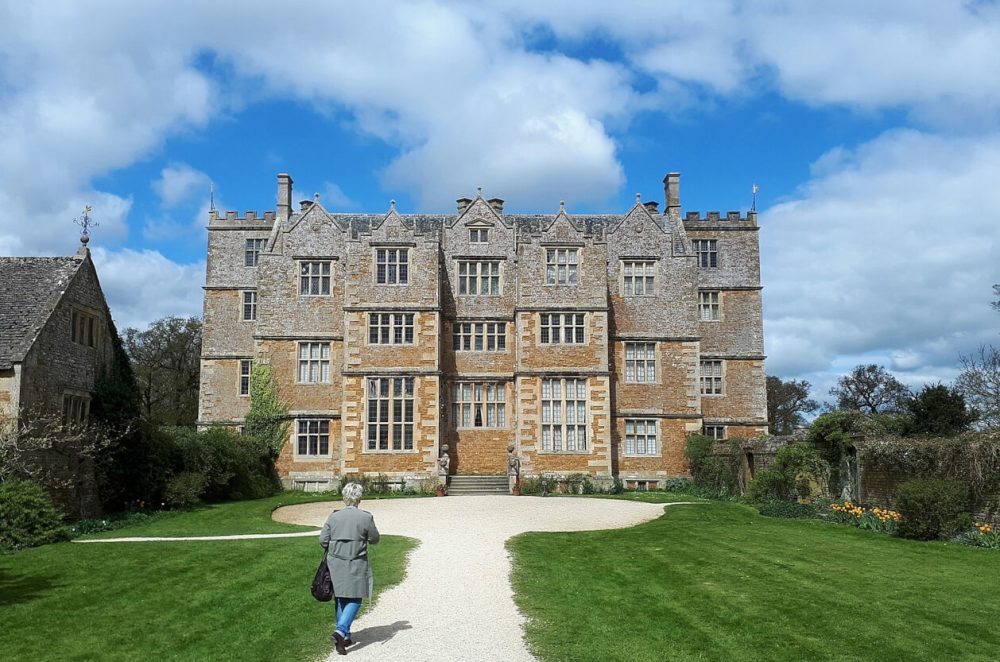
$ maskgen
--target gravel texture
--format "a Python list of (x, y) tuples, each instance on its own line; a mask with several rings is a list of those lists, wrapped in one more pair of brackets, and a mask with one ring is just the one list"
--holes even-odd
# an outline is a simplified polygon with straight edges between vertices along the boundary
[[(661, 516), (665, 505), (606, 499), (491, 496), (450, 496), (445, 498), (364, 500), (360, 507), (371, 512), (381, 533), (413, 537), (421, 541), (409, 558), (406, 577), (399, 585), (380, 595), (377, 604), (358, 618), (351, 629), (355, 645), (348, 649), (348, 657), (358, 660), (401, 660), (421, 662), (460, 660), (520, 662), (534, 660), (523, 639), (524, 618), (515, 607), (510, 581), (511, 561), (503, 543), (509, 538), (524, 531), (579, 531), (629, 527)], [(343, 504), (327, 502), (283, 507), (274, 512), (274, 520), (320, 527), (332, 509)], [(376, 585), (379, 578), (377, 563), (373, 567)], [(343, 659), (334, 652), (329, 660)]]

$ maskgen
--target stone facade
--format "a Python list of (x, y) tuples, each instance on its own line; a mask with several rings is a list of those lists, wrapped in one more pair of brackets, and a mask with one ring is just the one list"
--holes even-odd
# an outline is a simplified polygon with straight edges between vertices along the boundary
[(401, 215), (392, 204), (385, 214), (330, 213), (314, 198), (292, 212), (292, 178), (280, 174), (276, 212), (210, 214), (199, 423), (239, 427), (249, 406), (245, 377), (253, 361), (269, 362), (290, 417), (289, 442), (279, 460), (279, 471), (289, 485), (321, 486), (353, 473), (382, 473), (398, 481), (433, 477), (440, 448), (448, 443), (452, 474), (504, 474), (507, 445), (514, 444), (525, 475), (582, 473), (604, 482), (616, 476), (648, 485), (689, 472), (683, 454), (686, 435), (707, 428), (718, 435), (751, 437), (766, 430), (765, 382), (756, 214), (680, 214), (678, 174), (665, 177), (666, 212), (640, 200), (624, 215), (569, 215), (562, 204), (555, 215), (504, 214), (502, 199), (459, 198), (457, 214)]

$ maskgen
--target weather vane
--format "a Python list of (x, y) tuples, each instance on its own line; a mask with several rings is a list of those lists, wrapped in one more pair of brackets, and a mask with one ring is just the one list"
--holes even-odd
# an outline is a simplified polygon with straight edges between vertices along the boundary
[(215, 211), (214, 196), (214, 181), (210, 181), (210, 211)]
[(759, 187), (755, 182), (752, 186), (752, 202), (750, 211), (755, 213), (756, 209), (756, 195), (759, 191)]
[(82, 218), (75, 218), (74, 223), (82, 227), (82, 236), (89, 236), (89, 229), (93, 227), (99, 227), (99, 224), (91, 219), (89, 215), (92, 210), (92, 206), (88, 205), (84, 207)]

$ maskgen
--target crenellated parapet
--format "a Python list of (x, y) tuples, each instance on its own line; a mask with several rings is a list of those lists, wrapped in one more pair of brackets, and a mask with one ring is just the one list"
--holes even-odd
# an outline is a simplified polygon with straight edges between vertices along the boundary
[(703, 217), (700, 211), (687, 211), (683, 219), (686, 227), (702, 227), (707, 229), (716, 226), (720, 228), (739, 226), (748, 227), (757, 227), (757, 214), (754, 210), (749, 212), (744, 216), (738, 211), (727, 211), (724, 217), (720, 211), (710, 211)]
[(254, 210), (247, 210), (241, 217), (236, 210), (225, 211), (223, 215), (217, 210), (212, 209), (209, 213), (209, 222), (210, 226), (218, 226), (223, 225), (227, 226), (238, 225), (263, 226), (269, 227), (273, 225), (276, 218), (276, 211), (265, 211), (261, 214)]

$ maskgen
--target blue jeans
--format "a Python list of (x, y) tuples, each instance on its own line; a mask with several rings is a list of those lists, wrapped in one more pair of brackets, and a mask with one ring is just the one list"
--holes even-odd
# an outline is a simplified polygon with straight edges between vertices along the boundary
[(341, 634), (346, 639), (350, 638), (350, 627), (358, 612), (361, 606), (362, 598), (344, 598), (338, 597), (336, 600), (336, 625), (335, 630)]

